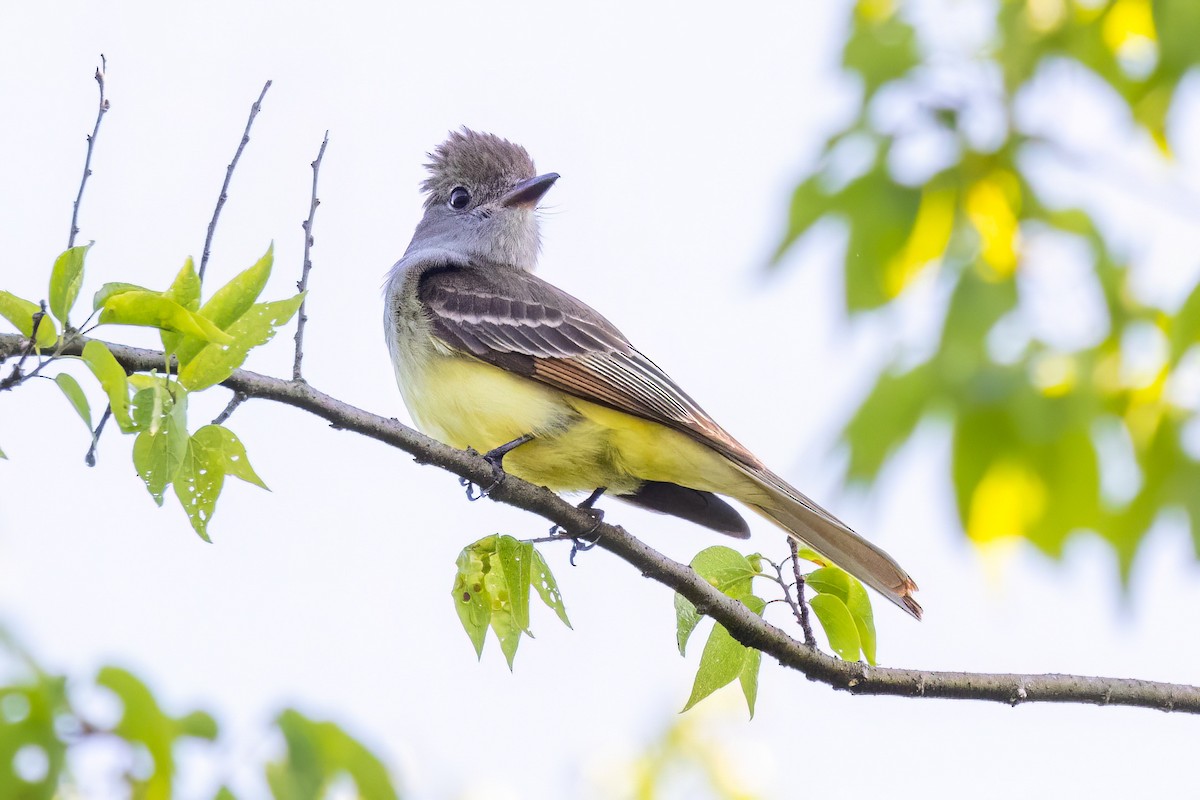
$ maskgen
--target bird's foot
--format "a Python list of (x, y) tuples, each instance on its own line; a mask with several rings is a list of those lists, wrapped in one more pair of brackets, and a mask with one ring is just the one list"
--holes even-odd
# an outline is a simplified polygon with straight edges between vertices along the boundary
[[(590, 539), (586, 538), (596, 533), (604, 519), (604, 511), (593, 506), (605, 492), (607, 487), (598, 487), (585, 500), (578, 504), (577, 508), (587, 511), (594, 521), (593, 525), (586, 531), (579, 535), (572, 536), (573, 544), (569, 559), (570, 564), (575, 567), (575, 558), (577, 553), (586, 551), (591, 549), (597, 544), (598, 538)], [(558, 536), (564, 533), (560, 525), (555, 524), (550, 529), (550, 536)]]
[[(534, 436), (528, 434), (483, 453), (482, 457), (492, 468), (492, 483), (486, 488), (478, 487), (469, 479), (460, 477), (459, 484), (465, 487), (467, 497), (469, 501), (474, 501), (488, 496), (502, 484), (507, 475), (503, 468), (503, 458), (514, 449), (528, 442), (533, 440)], [(473, 455), (481, 455), (474, 448), (468, 447), (466, 451)]]

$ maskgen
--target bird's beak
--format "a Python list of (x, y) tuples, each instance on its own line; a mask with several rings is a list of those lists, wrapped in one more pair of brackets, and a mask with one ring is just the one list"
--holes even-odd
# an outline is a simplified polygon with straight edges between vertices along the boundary
[(560, 176), (556, 173), (549, 173), (525, 180), (517, 184), (501, 198), (500, 205), (506, 207), (531, 207), (537, 204), (538, 202), (557, 180)]

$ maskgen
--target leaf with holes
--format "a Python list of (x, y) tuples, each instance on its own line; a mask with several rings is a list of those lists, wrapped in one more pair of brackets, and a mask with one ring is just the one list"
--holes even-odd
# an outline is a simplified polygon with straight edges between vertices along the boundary
[(197, 534), (206, 541), (211, 541), (207, 531), (207, 524), (211, 518), (224, 481), (224, 459), (221, 451), (206, 446), (205, 442), (192, 435), (188, 442), (183, 460), (173, 480), (174, 491)]
[(491, 565), (486, 564), (480, 546), (494, 536), (464, 548), (460, 553), (456, 563), (457, 568), (452, 591), (456, 611), (463, 626), (476, 651), (477, 657), (481, 657), (486, 635), (491, 619), (492, 601), (484, 581), (485, 570)]
[(535, 548), (531, 548), (533, 557), (533, 585), (543, 602), (552, 609), (567, 628), (572, 627), (567, 615), (564, 602), (554, 577), (542, 555)]
[(163, 423), (155, 433), (145, 430), (138, 434), (133, 446), (133, 459), (135, 468), (157, 504), (161, 507), (165, 490), (176, 477), (187, 453), (189, 439), (186, 428), (186, 394), (180, 393), (164, 417)]
[(270, 490), (250, 465), (244, 445), (233, 431), (221, 425), (206, 425), (195, 432), (194, 438), (199, 440), (208, 448), (220, 453), (222, 467), (224, 472), (261, 488)]
[(227, 330), (233, 341), (232, 345), (208, 344), (180, 370), (180, 381), (191, 390), (198, 391), (220, 383), (242, 364), (250, 350), (271, 340), (279, 326), (286, 324), (296, 312), (304, 298), (302, 293), (286, 300), (255, 304)]

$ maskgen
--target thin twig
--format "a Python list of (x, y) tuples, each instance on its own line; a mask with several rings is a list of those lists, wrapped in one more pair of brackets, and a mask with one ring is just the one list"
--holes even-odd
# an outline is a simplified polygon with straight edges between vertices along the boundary
[(236, 390), (226, 407), (212, 422), (213, 425), (220, 425), (227, 421), (234, 411), (243, 403), (248, 399), (248, 395)]
[(798, 546), (795, 539), (787, 537), (790, 550), (793, 573), (796, 581), (796, 615), (803, 632), (805, 644), (811, 647), (815, 647), (815, 639), (809, 617), (807, 604), (804, 597), (805, 579), (799, 568), (799, 559)]
[(210, 256), (212, 240), (220, 213), (227, 199), (232, 175), (245, 147), (249, 141), (249, 134), (253, 123), (261, 108), (261, 104), (266, 93), (273, 83), (267, 79), (257, 100), (252, 104), (245, 128), (238, 147), (231, 162), (227, 167), (226, 174), (213, 214), (208, 227), (198, 275), (199, 279), (203, 281), (205, 274), (206, 266)]
[[(312, 226), (316, 210), (320, 203), (316, 193), (320, 166), (328, 143), (328, 130), (324, 138), (316, 158), (311, 164), (313, 174), (309, 216), (302, 224), (305, 236), (301, 279), (297, 283), (297, 289), (302, 295), (307, 289), (307, 281), (312, 266), (310, 251), (313, 244)], [(303, 380), (301, 371), (303, 334), (307, 319), (305, 298), (301, 302), (298, 312), (297, 325), (295, 336), (295, 352), (293, 370), (293, 380), (299, 381)]]
[(85, 457), (85, 462), (87, 466), (94, 467), (96, 463), (96, 452), (99, 439), (106, 423), (112, 414), (111, 404), (107, 405), (97, 426), (93, 434), (90, 446)]
[(95, 142), (102, 120), (110, 105), (105, 92), (105, 85), (106, 57), (101, 53), (101, 66), (96, 69), (95, 78), (99, 87), (99, 103), (97, 115), (92, 133), (87, 138), (87, 148), (83, 173), (73, 208), (69, 238), (67, 248), (74, 247), (75, 240), (79, 231), (78, 222), (79, 209), (86, 184), (92, 173), (90, 166)]
[[(774, 577), (764, 573), (761, 577), (771, 580), (780, 586), (784, 597), (767, 602), (784, 602), (791, 610), (799, 626), (804, 630), (807, 619), (807, 612), (803, 607), (803, 598), (801, 594), (799, 602), (792, 596), (791, 585), (784, 577), (783, 572), (784, 568), (782, 563), (777, 563), (765, 558), (763, 559), (772, 566), (776, 573)], [(805, 645), (815, 647), (815, 639), (811, 638), (811, 628), (805, 632)]]
[[(575, 537), (594, 531), (598, 546), (628, 563), (644, 575), (683, 595), (724, 627), (739, 642), (759, 650), (811, 679), (851, 693), (919, 698), (972, 699), (1016, 705), (1028, 703), (1069, 703), (1137, 707), (1200, 714), (1200, 687), (1156, 681), (1074, 675), (952, 672), (876, 667), (841, 660), (804, 644), (710, 584), (690, 567), (666, 557), (617, 526), (597, 522), (593, 515), (545, 489), (510, 475), (489, 494), (492, 499), (538, 514)], [(271, 400), (305, 410), (331, 423), (334, 427), (376, 439), (482, 486), (494, 479), (494, 467), (481, 456), (444, 445), (396, 421), (357, 408), (322, 393), (306, 383), (276, 378), (238, 369), (222, 385), (251, 397)], [(131, 373), (161, 368), (164, 353), (105, 342), (115, 359)], [(16, 353), (25, 346), (24, 336), (0, 333), (0, 361)], [(63, 355), (79, 355), (89, 339), (76, 337), (65, 346)]]

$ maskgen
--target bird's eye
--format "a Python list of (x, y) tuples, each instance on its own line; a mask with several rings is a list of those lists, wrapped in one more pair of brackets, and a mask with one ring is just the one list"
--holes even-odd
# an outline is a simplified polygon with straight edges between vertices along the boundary
[(449, 205), (452, 209), (459, 210), (465, 209), (471, 199), (470, 192), (465, 188), (460, 186), (455, 188), (450, 192)]

